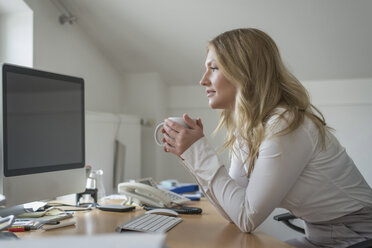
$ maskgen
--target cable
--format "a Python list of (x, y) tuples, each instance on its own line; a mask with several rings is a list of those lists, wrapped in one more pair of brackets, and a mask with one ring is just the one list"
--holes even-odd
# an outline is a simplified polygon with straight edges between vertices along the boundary
[(154, 207), (144, 206), (143, 208), (147, 211), (155, 209), (165, 209), (172, 210), (180, 214), (200, 214), (202, 213), (202, 209), (201, 208), (193, 207), (188, 207), (172, 208), (168, 208)]

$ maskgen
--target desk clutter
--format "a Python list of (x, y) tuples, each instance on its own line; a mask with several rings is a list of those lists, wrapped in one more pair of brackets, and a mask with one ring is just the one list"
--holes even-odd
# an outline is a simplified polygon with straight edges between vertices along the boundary
[(22, 232), (40, 229), (49, 230), (67, 226), (71, 225), (75, 225), (75, 221), (70, 221), (72, 220), (67, 221), (65, 220), (73, 217), (73, 213), (64, 211), (64, 210), (54, 207), (46, 208), (48, 209), (33, 212), (25, 213), (18, 215), (17, 217), (11, 225), (7, 230), (11, 232)]
[[(135, 206), (131, 212), (121, 212), (123, 200), (127, 201), (128, 196), (116, 194), (107, 196), (103, 199), (98, 199), (101, 209), (95, 204), (77, 207), (75, 201), (75, 195), (70, 195), (69, 198), (58, 199), (59, 203), (55, 201), (47, 204), (34, 212), (38, 205), (29, 206), (34, 210), (22, 215), (22, 219), (18, 216), (17, 222), (13, 223), (14, 218), (0, 218), (0, 228), (5, 227), (0, 233), (0, 247), (25, 248), (44, 248), (87, 247), (91, 248), (142, 247), (187, 247), (196, 245), (202, 247), (224, 247), (229, 246), (244, 247), (248, 244), (254, 247), (287, 247), (289, 246), (265, 234), (259, 232), (254, 235), (243, 235), (236, 226), (229, 224), (205, 198), (196, 202), (188, 201), (183, 204), (172, 206), (168, 209), (151, 206)], [(200, 213), (202, 208), (206, 215), (190, 215), (181, 213), (181, 209), (191, 210), (191, 206)], [(13, 226), (15, 232), (8, 232), (8, 223)], [(135, 191), (136, 194), (146, 194), (142, 191)], [(174, 216), (165, 216), (159, 214), (170, 214)], [(126, 205), (130, 210), (133, 206)], [(72, 204), (64, 204), (67, 202)]]
[(73, 220), (65, 220), (73, 217), (73, 213), (69, 212), (53, 207), (47, 207), (49, 208), (42, 209), (42, 208), (37, 211), (31, 212), (26, 212), (19, 214), (15, 217), (14, 215), (10, 215), (6, 217), (0, 219), (0, 241), (18, 239), (18, 237), (13, 233), (23, 232), (41, 229), (47, 231), (45, 230), (50, 230), (73, 225), (77, 223)]
[[(0, 226), (1, 230), (0, 235), (0, 240), (13, 239), (18, 239), (14, 233), (38, 230), (46, 231), (66, 227), (73, 226), (77, 223), (73, 218), (75, 211), (89, 211), (96, 208), (103, 211), (118, 212), (129, 212), (135, 210), (137, 206), (141, 206), (146, 212), (143, 214), (135, 217), (121, 225), (114, 227), (112, 231), (120, 232), (133, 231), (151, 233), (165, 233), (184, 220), (177, 215), (182, 214), (201, 214), (202, 208), (188, 207), (184, 205), (192, 200), (200, 200), (200, 194), (198, 185), (192, 184), (181, 184), (174, 180), (163, 181), (159, 184), (155, 182), (152, 178), (145, 178), (118, 184), (119, 198), (115, 198), (115, 195), (103, 197), (98, 200), (98, 189), (94, 185), (83, 192), (76, 195), (76, 200), (75, 204), (69, 204), (53, 201), (47, 203), (43, 202), (38, 202), (26, 204), (7, 209), (14, 214), (0, 220)], [(104, 204), (100, 205), (97, 201), (108, 203), (120, 199), (126, 199), (120, 204)], [(93, 202), (80, 202), (87, 193), (91, 198)], [(185, 197), (184, 193), (193, 194), (192, 198)], [(7, 213), (6, 209), (1, 213)]]

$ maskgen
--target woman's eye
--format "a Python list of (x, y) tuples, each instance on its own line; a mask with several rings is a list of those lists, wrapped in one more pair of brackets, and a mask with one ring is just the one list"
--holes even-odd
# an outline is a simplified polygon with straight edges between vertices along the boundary
[(219, 69), (216, 67), (210, 67), (211, 71), (214, 72)]

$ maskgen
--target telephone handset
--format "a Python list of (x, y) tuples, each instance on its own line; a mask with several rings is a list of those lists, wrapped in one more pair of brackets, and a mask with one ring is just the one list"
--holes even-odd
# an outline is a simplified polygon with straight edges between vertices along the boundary
[(118, 193), (126, 195), (128, 198), (127, 202), (131, 203), (132, 202), (142, 206), (143, 205), (155, 207), (172, 207), (173, 204), (179, 205), (184, 203), (190, 201), (190, 199), (176, 193), (163, 189), (159, 189), (155, 181), (151, 178), (141, 178), (143, 179), (138, 179), (134, 182), (126, 183), (120, 183), (118, 186)]
[(132, 201), (139, 205), (145, 205), (159, 207), (171, 207), (172, 203), (171, 199), (161, 190), (157, 188), (141, 183), (131, 182), (122, 183), (118, 184), (118, 193), (126, 195), (128, 197), (128, 201)]

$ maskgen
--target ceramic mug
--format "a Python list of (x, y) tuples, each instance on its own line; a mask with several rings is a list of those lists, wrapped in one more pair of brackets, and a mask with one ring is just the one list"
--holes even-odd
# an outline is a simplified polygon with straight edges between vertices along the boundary
[[(155, 129), (154, 136), (155, 142), (160, 146), (164, 146), (164, 144), (161, 140), (160, 138), (160, 141), (158, 137), (159, 135), (159, 131), (163, 128), (164, 124), (164, 122), (160, 122)], [(189, 128), (185, 122), (184, 121), (183, 117), (170, 117), (166, 118), (181, 125), (187, 128)], [(193, 120), (196, 124), (196, 120), (194, 119)]]

